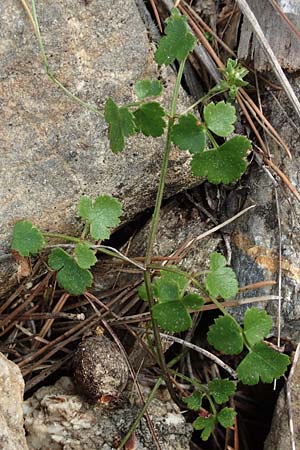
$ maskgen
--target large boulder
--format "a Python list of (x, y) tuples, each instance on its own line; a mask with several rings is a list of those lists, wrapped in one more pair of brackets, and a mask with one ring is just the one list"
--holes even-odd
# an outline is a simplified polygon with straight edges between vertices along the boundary
[(0, 352), (0, 396), (1, 400), (0, 405), (0, 448), (4, 450), (28, 450), (28, 449), (25, 437), (25, 431), (23, 425), (23, 412), (22, 408), (24, 389), (24, 381), (20, 371), (17, 365), (10, 361)]
[[(71, 100), (48, 78), (42, 65), (40, 52), (31, 24), (20, 2), (4, 0), (0, 4), (1, 25), (0, 32), (1, 46), (0, 71), (1, 75), (0, 102), (2, 106), (0, 148), (0, 239), (2, 243), (0, 258), (0, 293), (8, 288), (16, 267), (8, 256), (12, 227), (18, 219), (28, 218), (44, 229), (58, 232), (75, 231), (78, 227), (75, 210), (80, 196), (85, 194), (93, 197), (105, 193), (117, 196), (124, 204), (124, 220), (154, 203), (164, 139), (145, 138), (141, 136), (130, 138), (125, 152), (116, 156), (110, 151), (107, 136), (107, 125), (103, 119)], [(141, 18), (134, 0), (116, 0), (112, 2), (97, 0), (89, 2), (74, 0), (46, 0), (37, 4), (37, 12), (43, 40), (51, 69), (59, 80), (74, 94), (101, 110), (109, 96), (121, 104), (135, 100), (132, 87), (138, 79), (159, 77), (159, 71), (153, 59), (153, 48), (148, 39), (147, 30)], [(170, 195), (196, 182), (191, 176), (186, 154), (173, 151), (171, 158), (166, 193)], [(163, 102), (169, 106), (175, 74), (165, 70), (162, 77), (166, 87)], [(181, 107), (186, 107), (186, 98), (181, 94)]]

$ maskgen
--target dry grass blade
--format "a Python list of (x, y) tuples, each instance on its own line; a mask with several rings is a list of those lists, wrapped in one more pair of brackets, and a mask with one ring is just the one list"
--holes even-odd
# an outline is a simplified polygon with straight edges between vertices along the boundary
[(272, 49), (261, 28), (257, 19), (253, 13), (246, 0), (236, 0), (241, 10), (250, 23), (258, 40), (265, 51), (271, 65), (278, 80), (282, 86), (286, 93), (299, 119), (300, 119), (300, 103), (297, 97), (281, 67)]

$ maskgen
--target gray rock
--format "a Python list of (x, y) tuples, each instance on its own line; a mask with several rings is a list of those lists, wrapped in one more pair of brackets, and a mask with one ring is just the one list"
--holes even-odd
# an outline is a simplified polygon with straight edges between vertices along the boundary
[(10, 361), (1, 353), (0, 354), (0, 428), (0, 448), (4, 450), (28, 450), (25, 437), (25, 431), (23, 425), (23, 414), (22, 407), (24, 388), (24, 382), (20, 370), (17, 365)]
[[(76, 393), (74, 386), (69, 378), (63, 377), (55, 385), (41, 388), (29, 399), (25, 403), (24, 407), (25, 427), (28, 434), (27, 440), (30, 450), (62, 450), (112, 450), (116, 448), (116, 444), (130, 428), (139, 411), (136, 400), (130, 403), (128, 399), (133, 397), (131, 389), (116, 405), (92, 404), (88, 403)], [(187, 424), (175, 404), (169, 399), (165, 401), (155, 398), (148, 409), (160, 443), (164, 450), (188, 450), (192, 432), (192, 426)], [(143, 418), (135, 433), (136, 443), (135, 450), (155, 450), (156, 446), (153, 443), (145, 418)]]
[[(249, 182), (249, 195), (245, 206), (256, 203), (256, 207), (249, 213), (241, 217), (236, 223), (236, 230), (232, 240), (233, 246), (233, 267), (237, 274), (241, 286), (265, 280), (278, 280), (279, 243), (278, 214), (281, 222), (282, 270), (282, 336), (297, 343), (300, 337), (300, 305), (299, 301), (300, 285), (300, 242), (299, 238), (300, 228), (299, 222), (300, 204), (280, 179), (276, 178), (279, 183), (277, 188), (270, 176), (262, 166), (255, 165), (251, 170)], [(297, 189), (300, 184), (300, 178), (299, 133), (297, 125), (298, 121), (283, 92), (279, 92), (278, 98), (269, 97), (267, 106), (269, 113), (268, 118), (272, 124), (280, 133), (285, 142), (289, 145), (292, 155), (291, 160), (284, 150), (268, 138), (269, 151), (272, 156), (272, 160), (287, 177)], [(273, 316), (275, 327), (277, 323), (278, 301), (260, 304)], [(251, 295), (278, 294), (278, 286), (256, 290)], [(300, 77), (295, 77), (291, 82), (297, 96), (300, 96)], [(275, 189), (277, 189), (279, 202), (279, 213), (277, 210), (275, 196)], [(239, 310), (241, 316), (245, 308)]]
[[(287, 405), (287, 401), (286, 388), (283, 388), (279, 396), (273, 418), (270, 432), (265, 442), (264, 450), (291, 450), (292, 448), (289, 421), (289, 413)], [(300, 369), (300, 363), (299, 358), (291, 370), (287, 385), (289, 389), (291, 398), (290, 406), (290, 410), (294, 431), (294, 439), (296, 446), (296, 450), (300, 450)]]
[[(2, 243), (2, 252), (8, 253), (12, 227), (17, 220), (27, 218), (45, 230), (60, 232), (77, 231), (79, 226), (76, 216), (76, 206), (81, 195), (86, 194), (93, 197), (105, 193), (117, 196), (124, 204), (124, 221), (154, 203), (162, 152), (163, 139), (145, 138), (141, 136), (130, 138), (125, 152), (116, 156), (109, 150), (106, 122), (93, 113), (88, 111), (64, 95), (61, 90), (48, 79), (41, 62), (40, 52), (30, 23), (20, 3), (3, 0), (0, 4), (1, 26), (0, 31), (1, 47), (0, 70), (1, 92), (0, 97), (2, 129), (0, 139), (0, 239)], [(147, 78), (157, 78), (159, 74), (157, 67), (153, 60), (153, 49), (148, 40), (147, 31), (142, 21), (134, 0), (116, 0), (112, 2), (97, 0), (89, 2), (71, 0), (37, 1), (37, 11), (42, 35), (50, 66), (58, 79), (73, 93), (101, 110), (109, 96), (121, 104), (134, 100), (132, 86), (136, 80)], [(190, 175), (187, 153), (172, 151), (166, 196), (198, 182)], [(14, 273), (15, 265), (1, 253), (0, 266), (0, 279), (5, 279), (0, 288), (0, 294), (9, 287), (8, 281)], [(167, 71), (162, 76), (166, 86), (164, 97), (165, 105), (169, 104), (175, 75)], [(186, 98), (181, 94), (181, 107), (186, 107)]]

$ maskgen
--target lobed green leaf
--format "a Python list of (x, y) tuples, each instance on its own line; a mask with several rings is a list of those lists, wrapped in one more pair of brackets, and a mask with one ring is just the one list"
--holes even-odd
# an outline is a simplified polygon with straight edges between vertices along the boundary
[(225, 267), (226, 261), (224, 257), (215, 252), (211, 256), (211, 262), (210, 271), (205, 280), (206, 287), (211, 297), (215, 298), (219, 296), (225, 299), (228, 299), (235, 296), (238, 291), (238, 283), (234, 272), (230, 267)]
[(86, 220), (90, 225), (90, 233), (93, 239), (97, 240), (101, 239), (102, 240), (110, 238), (110, 230), (118, 225), (120, 221), (119, 217), (122, 213), (122, 205), (118, 200), (108, 195), (103, 195), (98, 197), (97, 197), (94, 203), (90, 197), (84, 196), (80, 199), (78, 210), (80, 217)]
[(202, 401), (204, 396), (204, 394), (199, 391), (195, 391), (191, 396), (183, 398), (184, 403), (186, 403), (188, 408), (195, 411), (199, 411), (202, 405)]
[(110, 97), (106, 102), (104, 116), (105, 120), (109, 125), (109, 138), (111, 150), (115, 153), (119, 152), (123, 150), (125, 145), (125, 137), (133, 135), (136, 131), (135, 123), (133, 114), (127, 108), (123, 107), (119, 108)]
[(211, 416), (205, 417), (199, 416), (193, 423), (193, 427), (197, 430), (203, 430), (201, 434), (201, 438), (203, 441), (207, 441), (213, 431), (215, 426), (216, 420), (215, 416)]
[(183, 295), (188, 285), (189, 281), (188, 277), (186, 277), (183, 275), (173, 272), (165, 270), (161, 270), (161, 276), (156, 278), (155, 279), (153, 285), (154, 294), (157, 298), (158, 297), (158, 293), (159, 287), (161, 283), (165, 283), (167, 281), (173, 281), (177, 283), (179, 288), (179, 297), (181, 298)]
[(205, 151), (195, 154), (191, 163), (193, 175), (201, 177), (207, 177), (208, 181), (215, 184), (224, 183), (226, 184), (231, 183), (239, 179), (245, 171), (247, 167), (247, 164), (245, 158), (251, 146), (250, 140), (243, 136), (235, 136), (217, 148)]
[(239, 325), (232, 316), (226, 315), (227, 316), (222, 316), (215, 319), (214, 324), (210, 326), (207, 336), (208, 342), (217, 350), (229, 355), (235, 355), (240, 353), (243, 349), (244, 344), (242, 330)]
[(184, 305), (187, 309), (196, 310), (200, 310), (204, 304), (204, 300), (199, 294), (195, 293), (189, 293), (182, 298), (182, 301)]
[(252, 346), (257, 343), (264, 339), (270, 332), (272, 327), (272, 320), (270, 316), (263, 310), (259, 309), (255, 307), (250, 308), (252, 309), (247, 309), (244, 320), (244, 333), (248, 343)]
[(84, 243), (78, 243), (75, 248), (75, 259), (79, 267), (83, 269), (88, 269), (96, 263), (97, 261), (94, 251), (89, 248), (88, 244)]
[(45, 244), (45, 240), (43, 235), (36, 226), (35, 226), (29, 221), (24, 220), (16, 223), (14, 226), (13, 230), (12, 249), (16, 250), (21, 256), (26, 256), (35, 255), (42, 249)]
[(203, 126), (200, 124), (198, 119), (192, 114), (187, 114), (189, 115), (179, 117), (179, 124), (173, 125), (171, 135), (172, 142), (176, 145), (182, 150), (187, 150), (191, 153), (198, 153), (204, 150), (205, 144), (205, 134)]
[(227, 136), (234, 131), (234, 124), (236, 120), (236, 112), (234, 107), (229, 103), (225, 103), (223, 100), (215, 104), (212, 102), (205, 106), (203, 113), (206, 125), (212, 132), (219, 136), (223, 137)]
[(154, 319), (158, 322), (159, 326), (165, 330), (171, 332), (180, 332), (185, 331), (190, 328), (192, 324), (192, 320), (189, 314), (181, 301), (171, 301), (173, 302), (161, 303), (157, 303), (153, 308), (153, 315)]
[(194, 48), (196, 40), (193, 34), (188, 30), (186, 17), (180, 15), (177, 9), (173, 8), (171, 12), (171, 15), (166, 21), (165, 35), (159, 42), (155, 57), (156, 62), (161, 65), (163, 64), (168, 65), (173, 63), (176, 59), (179, 61), (183, 61)]
[(239, 378), (244, 384), (251, 385), (257, 384), (260, 380), (266, 383), (270, 383), (279, 378), (285, 373), (290, 362), (289, 356), (280, 353), (269, 347), (264, 343), (257, 343), (242, 361), (237, 368), (237, 373)]
[(70, 255), (60, 248), (52, 249), (48, 259), (48, 263), (50, 267), (54, 270), (58, 271), (57, 276), (57, 280), (60, 286), (64, 289), (71, 294), (76, 295), (80, 295), (84, 293), (88, 287), (92, 285), (93, 278), (91, 272), (85, 269), (82, 269)]
[(218, 380), (216, 379), (209, 382), (208, 387), (210, 393), (213, 397), (215, 401), (217, 404), (221, 404), (227, 402), (229, 399), (234, 393), (236, 389), (236, 384), (232, 381), (231, 381), (227, 379)]
[(158, 96), (161, 94), (163, 87), (160, 81), (158, 80), (151, 80), (147, 79), (145, 80), (141, 80), (135, 83), (134, 88), (134, 90), (137, 96), (140, 100), (142, 100), (148, 97), (151, 97)]
[(234, 420), (237, 414), (234, 410), (234, 409), (228, 407), (224, 407), (217, 415), (217, 419), (220, 424), (225, 428), (229, 428), (233, 426), (234, 424)]
[(158, 137), (163, 134), (166, 123), (163, 118), (165, 116), (165, 112), (158, 102), (150, 102), (142, 105), (133, 113), (134, 115), (136, 127), (137, 130), (142, 132), (146, 136)]
[(173, 280), (164, 279), (163, 278), (157, 286), (156, 296), (158, 299), (160, 303), (164, 303), (178, 301), (179, 299), (179, 286), (177, 282)]

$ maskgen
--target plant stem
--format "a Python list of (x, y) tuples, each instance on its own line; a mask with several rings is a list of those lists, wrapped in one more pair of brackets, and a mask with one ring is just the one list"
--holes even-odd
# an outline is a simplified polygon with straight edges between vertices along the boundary
[(126, 435), (125, 435), (117, 448), (117, 450), (121, 450), (137, 427), (143, 416), (147, 410), (154, 397), (156, 393), (163, 381), (163, 377), (160, 377), (156, 382), (144, 405), (137, 416)]
[(177, 101), (186, 58), (180, 64), (179, 70), (177, 76), (173, 94), (170, 113), (168, 122), (167, 135), (163, 158), (159, 183), (155, 207), (152, 219), (149, 237), (146, 254), (145, 263), (146, 267), (151, 261), (152, 251), (156, 235), (158, 224), (160, 210), (163, 197), (166, 176), (169, 158), (171, 147), (171, 132), (174, 121), (176, 114)]
[(79, 238), (74, 237), (67, 235), (56, 233), (43, 232), (43, 236), (51, 238), (56, 238), (76, 243), (82, 243), (82, 240)]
[(188, 112), (192, 110), (201, 103), (212, 98), (217, 95), (221, 94), (227, 91), (229, 89), (224, 89), (217, 92), (210, 92), (210, 91), (205, 95), (200, 98), (194, 103), (185, 110), (184, 111), (182, 114), (183, 115), (187, 114)]
[(36, 34), (41, 55), (43, 64), (45, 68), (47, 74), (51, 81), (55, 84), (70, 98), (82, 106), (86, 109), (96, 114), (101, 117), (104, 117), (101, 113), (97, 108), (82, 100), (78, 97), (71, 93), (54, 75), (50, 69), (49, 66), (46, 54), (41, 36), (39, 25), (36, 12), (35, 0), (31, 0), (32, 8), (32, 15), (25, 0), (21, 0), (23, 6), (29, 18), (34, 25), (34, 29)]
[(205, 128), (205, 131), (208, 136), (214, 147), (214, 148), (218, 148), (219, 146), (211, 132), (207, 129), (209, 128)]
[(154, 211), (151, 224), (145, 259), (145, 264), (146, 270), (144, 273), (144, 278), (147, 294), (156, 348), (159, 363), (168, 389), (173, 400), (178, 404), (178, 400), (173, 388), (173, 387), (167, 367), (161, 342), (158, 326), (152, 312), (155, 302), (153, 296), (151, 285), (151, 269), (148, 267), (151, 262), (153, 246), (154, 244), (157, 231), (160, 210), (162, 202), (169, 158), (171, 147), (171, 131), (175, 119), (177, 102), (186, 58), (180, 64), (174, 88), (171, 105), (171, 109), (168, 121), (167, 136), (164, 151), (159, 183)]

